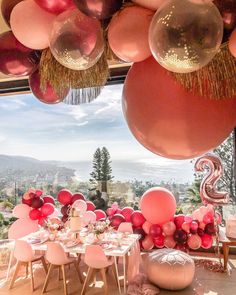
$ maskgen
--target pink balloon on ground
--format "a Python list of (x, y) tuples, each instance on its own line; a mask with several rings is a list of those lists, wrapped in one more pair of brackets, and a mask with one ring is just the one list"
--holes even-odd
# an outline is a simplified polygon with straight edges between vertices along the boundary
[(93, 211), (97, 208), (96, 207), (92, 201), (88, 201), (86, 202), (87, 204), (87, 210), (89, 211)]
[(231, 34), (228, 45), (229, 46), (229, 50), (232, 55), (236, 58), (236, 29), (234, 29), (234, 30)]
[(24, 218), (28, 217), (29, 213), (31, 210), (31, 209), (28, 205), (24, 204), (19, 204), (15, 206), (13, 210), (13, 213), (12, 213), (14, 217), (19, 218)]
[(72, 204), (72, 208), (74, 208), (83, 214), (84, 213), (88, 210), (89, 210), (87, 204), (84, 200), (77, 200)]
[(45, 203), (41, 208), (41, 214), (46, 217), (47, 216), (51, 215), (52, 213), (53, 215), (54, 209), (55, 208), (53, 204), (49, 203)]
[(127, 62), (137, 62), (142, 61), (146, 59), (151, 56), (151, 53), (149, 45), (148, 38), (149, 27), (154, 13), (147, 9), (141, 7), (135, 6), (131, 6), (125, 8), (113, 17), (109, 25), (108, 30), (108, 41), (111, 48), (114, 53), (121, 59)]
[(162, 225), (163, 233), (167, 236), (172, 236), (176, 230), (176, 226), (174, 222), (172, 221), (170, 221)]
[(149, 222), (147, 221), (146, 220), (142, 226), (143, 229), (146, 234), (149, 234), (149, 231), (152, 224)]
[(106, 218), (106, 214), (103, 210), (97, 209), (99, 210), (95, 210), (94, 212), (96, 215), (96, 220), (98, 220)]
[(39, 230), (38, 222), (36, 221), (32, 221), (30, 218), (26, 217), (25, 218), (21, 218), (15, 221), (10, 227), (8, 231), (8, 238), (11, 239), (18, 239), (23, 237), (31, 233), (36, 232)]
[(132, 2), (133, 2), (140, 5), (140, 6), (148, 8), (154, 10), (154, 11), (158, 9), (163, 3), (167, 1), (168, 0), (132, 0)]
[(96, 214), (92, 211), (86, 211), (83, 216), (82, 220), (85, 226), (89, 224), (90, 223), (94, 223), (96, 220)]
[(176, 242), (173, 238), (172, 236), (166, 236), (164, 242), (164, 246), (168, 248), (172, 248), (172, 249), (176, 246)]
[(52, 25), (55, 18), (54, 15), (47, 12), (42, 9), (32, 0), (26, 0), (17, 4), (12, 11), (10, 21), (11, 28), (15, 36), (21, 43), (30, 48), (39, 50), (47, 48), (49, 45), (49, 37), (52, 29)]
[(197, 234), (192, 234), (194, 235), (190, 235), (188, 238), (188, 239), (187, 243), (190, 249), (196, 250), (200, 248), (202, 243), (201, 237)]
[(144, 216), (146, 220), (153, 224), (159, 224), (161, 225), (167, 222), (173, 218), (176, 210), (176, 201), (172, 193), (166, 189), (164, 188), (159, 187), (155, 187), (151, 189), (150, 189), (144, 193), (141, 199), (140, 204), (141, 211)]
[(144, 250), (148, 250), (146, 251), (153, 249), (154, 245), (152, 237), (151, 238), (148, 234), (141, 243), (142, 246)]

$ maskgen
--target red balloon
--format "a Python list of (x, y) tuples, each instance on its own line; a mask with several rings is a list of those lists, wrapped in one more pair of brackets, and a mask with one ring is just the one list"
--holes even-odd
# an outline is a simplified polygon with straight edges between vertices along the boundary
[(175, 215), (174, 222), (175, 224), (177, 229), (181, 229), (182, 227), (182, 225), (185, 221), (185, 215), (181, 214), (180, 214), (176, 216)]
[(68, 215), (68, 211), (69, 207), (68, 205), (64, 205), (61, 209), (62, 216), (63, 215)]
[(209, 99), (194, 95), (186, 90), (177, 83), (170, 73), (157, 63), (153, 57), (142, 62), (133, 64), (127, 76), (124, 87), (123, 94), (123, 110), (126, 120), (131, 131), (138, 141), (145, 147), (154, 153), (172, 159), (186, 159), (198, 156), (218, 146), (230, 133), (236, 125), (236, 98), (219, 100)]
[(55, 201), (53, 197), (49, 195), (43, 197), (44, 203), (50, 203), (54, 205), (55, 203)]
[(42, 226), (44, 226), (46, 222), (47, 218), (48, 217), (42, 216), (40, 216), (38, 220), (38, 224)]
[(153, 237), (154, 238), (160, 236), (162, 233), (162, 229), (160, 225), (154, 224), (153, 226), (152, 224), (149, 230), (149, 235)]
[(125, 219), (123, 215), (119, 214), (116, 214), (111, 217), (111, 221), (110, 225), (116, 229), (118, 229), (119, 225), (123, 222), (125, 222)]
[(22, 0), (2, 0), (1, 7), (1, 9), (2, 15), (6, 23), (10, 26), (10, 16), (13, 9), (19, 2), (24, 1)]
[(37, 197), (41, 197), (43, 193), (43, 191), (38, 189), (35, 191), (35, 196)]
[(153, 239), (154, 243), (154, 245), (158, 248), (163, 248), (165, 243), (165, 237), (164, 235), (160, 235), (158, 236)]
[(53, 204), (49, 203), (45, 203), (41, 208), (41, 211), (42, 215), (47, 216), (51, 215), (54, 211), (54, 209), (55, 209)]
[(32, 201), (32, 199), (26, 199), (22, 198), (22, 203), (27, 205), (31, 207)]
[(117, 11), (121, 8), (123, 1), (124, 0), (95, 0), (97, 1), (91, 0), (74, 0), (75, 5), (85, 14), (91, 17), (94, 17), (100, 19), (105, 19), (110, 17)]
[(83, 194), (81, 193), (75, 193), (72, 197), (72, 202), (71, 200), (72, 204), (77, 200), (84, 200), (85, 202), (85, 198)]
[(174, 235), (174, 239), (177, 243), (182, 244), (186, 243), (188, 238), (188, 236), (186, 232), (183, 230), (179, 229), (175, 231)]
[(73, 0), (34, 0), (40, 7), (48, 12), (52, 13), (57, 15), (73, 7), (74, 7), (74, 5)]
[(63, 93), (60, 95), (57, 94), (52, 87), (49, 82), (48, 82), (45, 90), (43, 91), (40, 87), (40, 76), (38, 71), (35, 71), (29, 78), (29, 83), (31, 90), (35, 97), (39, 99), (42, 102), (49, 104), (54, 104), (59, 103), (64, 100), (64, 99), (67, 95), (69, 91), (67, 88), (67, 90), (65, 89)]
[(106, 214), (103, 210), (97, 209), (99, 210), (95, 210), (94, 212), (96, 215), (96, 220), (100, 220), (106, 218)]
[(133, 226), (138, 227), (142, 227), (142, 226), (146, 220), (141, 212), (142, 211), (134, 211), (131, 216), (131, 224), (132, 222)]
[(66, 189), (62, 189), (58, 194), (58, 201), (63, 205), (67, 205), (71, 204), (72, 198), (72, 193), (70, 191)]
[(93, 202), (89, 201), (85, 202), (87, 203), (87, 211), (93, 211), (97, 208), (96, 207)]
[(0, 72), (6, 75), (13, 76), (25, 76), (32, 73), (37, 69), (39, 62), (40, 55), (37, 51), (30, 49), (21, 44), (15, 37), (11, 31), (4, 33), (0, 35)]
[(211, 248), (211, 247), (213, 243), (213, 237), (211, 235), (205, 234), (201, 237), (202, 242), (201, 247), (205, 249), (207, 249)]
[(121, 210), (121, 214), (125, 217), (126, 222), (130, 222), (131, 220), (131, 216), (134, 211), (134, 209), (130, 207), (126, 207)]
[(43, 206), (44, 202), (42, 198), (38, 197), (34, 197), (32, 200), (31, 205), (32, 208), (41, 208)]
[(41, 213), (39, 209), (33, 209), (29, 212), (29, 216), (31, 220), (37, 220), (41, 217)]

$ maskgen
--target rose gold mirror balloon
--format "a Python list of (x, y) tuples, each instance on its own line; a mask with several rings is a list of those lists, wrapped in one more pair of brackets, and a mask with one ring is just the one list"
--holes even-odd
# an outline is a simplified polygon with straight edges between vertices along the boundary
[(50, 40), (50, 48), (53, 55), (58, 62), (64, 66), (71, 69), (76, 70), (84, 70), (89, 68), (93, 66), (99, 59), (104, 51), (104, 47), (102, 31), (100, 23), (97, 19), (90, 18), (76, 9), (72, 9), (65, 12), (59, 15), (54, 22)]
[(217, 184), (218, 180), (222, 177), (223, 173), (223, 167), (220, 158), (213, 154), (209, 153), (207, 153), (207, 154), (200, 158), (199, 158), (195, 164), (195, 170), (198, 171), (203, 171), (207, 168), (209, 168), (209, 171), (202, 181), (200, 188), (200, 195), (202, 200), (204, 204), (221, 205), (227, 204), (229, 196), (228, 192), (222, 192), (217, 190)]
[(211, 1), (199, 0), (171, 0), (159, 8), (152, 21), (149, 32), (149, 43), (153, 55), (158, 62), (169, 71), (180, 73), (186, 73), (196, 71), (209, 63), (218, 51), (222, 41), (223, 33), (223, 20), (217, 8)]

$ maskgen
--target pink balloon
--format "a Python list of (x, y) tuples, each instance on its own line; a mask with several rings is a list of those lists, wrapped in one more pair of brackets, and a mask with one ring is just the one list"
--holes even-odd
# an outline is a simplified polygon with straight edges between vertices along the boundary
[(88, 208), (87, 207), (87, 203), (83, 200), (77, 200), (73, 203), (72, 208), (74, 208), (82, 213), (82, 214), (85, 213)]
[(210, 212), (209, 212), (203, 217), (203, 222), (206, 224), (215, 222), (214, 221), (214, 215)]
[(174, 222), (175, 224), (177, 229), (181, 229), (182, 227), (182, 225), (185, 221), (185, 215), (181, 214), (180, 214), (176, 216), (175, 215)]
[(201, 247), (205, 249), (207, 249), (211, 248), (211, 247), (213, 243), (213, 237), (211, 235), (205, 234), (201, 237)]
[(148, 250), (146, 251), (153, 249), (154, 245), (152, 237), (151, 238), (148, 234), (141, 243), (142, 246), (144, 250)]
[(172, 236), (176, 230), (176, 226), (174, 222), (172, 221), (170, 221), (162, 225), (163, 233), (167, 236)]
[(206, 225), (203, 221), (199, 223), (199, 228), (203, 230), (204, 230)]
[(58, 217), (60, 213), (58, 210), (59, 209), (54, 208), (54, 212), (51, 214), (49, 216), (50, 219), (60, 219)]
[(96, 207), (92, 201), (88, 201), (86, 202), (87, 204), (87, 210), (89, 211), (93, 211), (97, 208)]
[(77, 200), (84, 200), (85, 202), (85, 198), (83, 194), (81, 193), (75, 193), (72, 198), (72, 204)]
[(94, 212), (96, 215), (96, 220), (98, 220), (106, 218), (106, 214), (103, 210), (97, 209), (99, 210), (95, 210)]
[(200, 223), (203, 219), (204, 214), (202, 213), (200, 209), (196, 209), (193, 213), (192, 215), (194, 220), (198, 220)]
[(163, 248), (164, 246), (165, 239), (164, 235), (159, 235), (161, 236), (156, 236), (158, 237), (153, 238), (154, 244), (157, 248)]
[(146, 220), (142, 226), (143, 229), (146, 234), (149, 234), (149, 231), (152, 224), (147, 221)]
[(45, 226), (46, 225), (47, 217), (45, 216), (41, 216), (38, 220), (38, 224), (42, 226)]
[(72, 193), (68, 190), (67, 189), (63, 189), (59, 191), (58, 196), (58, 201), (63, 205), (67, 205), (71, 204), (72, 197)]
[(200, 248), (202, 243), (202, 241), (199, 235), (197, 234), (192, 234), (194, 235), (190, 235), (188, 238), (188, 239), (187, 243), (190, 249), (196, 250)]
[(209, 208), (205, 206), (201, 206), (199, 209), (201, 213), (203, 216), (207, 213), (208, 213), (209, 209)]
[(94, 223), (96, 220), (96, 214), (92, 211), (86, 211), (83, 216), (83, 222), (85, 226), (89, 224), (90, 223)]
[(48, 195), (43, 197), (44, 203), (50, 203), (54, 205), (55, 203), (54, 198), (52, 196)]
[(236, 58), (236, 29), (234, 29), (234, 30), (231, 34), (228, 45), (229, 47), (229, 49), (232, 55)]
[(44, 10), (57, 15), (69, 9), (70, 8), (74, 7), (74, 5), (73, 0), (34, 0), (43, 10), (44, 8)]
[(151, 53), (149, 45), (148, 38), (149, 27), (153, 16), (153, 12), (147, 9), (141, 7), (135, 6), (126, 7), (113, 17), (109, 25), (108, 34), (108, 38), (109, 44), (113, 52), (121, 59), (127, 62), (137, 62), (142, 61), (146, 59), (151, 56)]
[(142, 213), (140, 212), (142, 211), (134, 211), (131, 216), (131, 224), (132, 222), (133, 226), (138, 227), (142, 227), (142, 226), (146, 220), (145, 219)]
[[(36, 221), (32, 221), (30, 218), (26, 217), (25, 218), (21, 218), (15, 221), (10, 227), (8, 231), (8, 238), (11, 239), (18, 239), (23, 237), (31, 233), (36, 232), (39, 230), (38, 222)], [(38, 209), (33, 209), (36, 210)]]
[(13, 32), (15, 36), (21, 43), (29, 48), (36, 49), (46, 49), (49, 45), (49, 37), (52, 29), (52, 25), (55, 18), (53, 14), (47, 12), (42, 9), (32, 0), (26, 0), (17, 4), (12, 11), (10, 19), (10, 24)]
[(186, 221), (184, 222), (191, 223), (193, 219), (190, 215), (186, 215), (184, 220)]
[(135, 3), (138, 4), (143, 7), (145, 7), (151, 9), (155, 11), (156, 10), (166, 1), (168, 0), (131, 0)]
[(51, 215), (52, 213), (53, 215), (54, 209), (55, 208), (53, 204), (49, 203), (45, 203), (41, 208), (41, 214), (46, 217), (47, 216)]
[(164, 241), (164, 245), (165, 247), (173, 249), (176, 245), (176, 241), (174, 240), (172, 236), (166, 236)]
[(130, 207), (126, 207), (121, 210), (121, 214), (125, 217), (126, 222), (130, 222), (131, 220), (131, 216), (134, 211), (134, 209)]
[(151, 225), (149, 232), (149, 235), (153, 237), (154, 238), (159, 236), (162, 235), (162, 229), (160, 225), (154, 224), (155, 225)]
[(164, 188), (159, 187), (155, 187), (145, 192), (141, 199), (140, 204), (141, 211), (144, 216), (146, 220), (153, 224), (163, 224), (167, 222), (173, 218), (176, 210), (176, 201), (172, 193), (166, 189)]
[(19, 204), (15, 206), (13, 210), (13, 213), (12, 213), (14, 217), (19, 218), (24, 218), (28, 217), (29, 213), (31, 210), (31, 209), (28, 205), (24, 204)]
[(190, 225), (190, 230), (192, 234), (196, 234), (198, 229), (198, 223), (196, 221), (192, 221)]
[(187, 233), (190, 233), (190, 224), (186, 222), (185, 221), (182, 225), (182, 229)]

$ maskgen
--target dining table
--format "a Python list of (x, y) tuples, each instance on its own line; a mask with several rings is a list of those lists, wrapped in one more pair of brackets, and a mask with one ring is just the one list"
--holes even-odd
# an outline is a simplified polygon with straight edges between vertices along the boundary
[[(118, 261), (120, 259), (122, 259), (123, 265), (123, 288), (124, 294), (126, 294), (127, 284), (127, 277), (128, 267), (133, 267), (133, 265), (127, 265), (128, 261), (127, 260), (128, 254), (136, 244), (137, 245), (140, 238), (140, 234), (120, 233), (115, 231), (105, 234), (101, 240), (95, 240), (93, 235), (90, 234), (83, 230), (79, 232), (69, 232), (58, 233), (58, 234), (53, 241), (57, 241), (61, 242), (65, 252), (71, 254), (76, 254), (77, 256), (81, 254), (85, 254), (86, 246), (92, 244), (100, 244), (106, 256), (114, 257), (114, 261), (116, 272), (118, 277), (119, 278)], [(36, 251), (46, 252), (47, 248), (47, 245), (52, 239), (49, 233), (45, 230), (41, 230), (36, 232), (32, 233), (21, 238), (23, 240), (31, 244), (33, 250)], [(119, 292), (121, 295), (121, 288), (119, 279), (118, 278), (118, 283)]]

